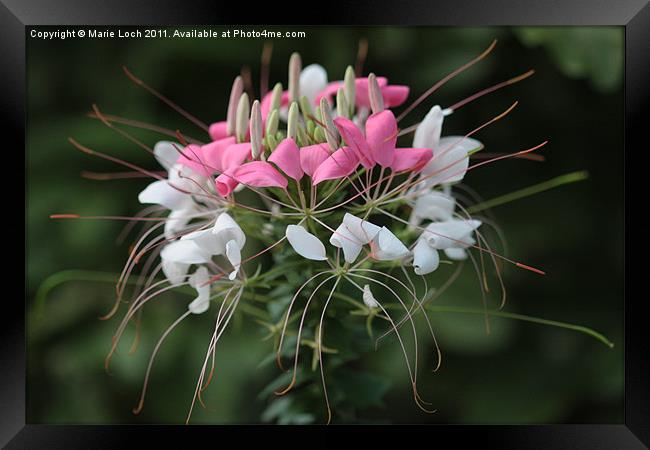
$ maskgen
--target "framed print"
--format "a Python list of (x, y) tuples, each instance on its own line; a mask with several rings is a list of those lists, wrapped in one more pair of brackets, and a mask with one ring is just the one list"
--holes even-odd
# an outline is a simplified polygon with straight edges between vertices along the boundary
[[(137, 433), (172, 447), (192, 445), (192, 433), (208, 439), (212, 431), (268, 433), (350, 433), (357, 426), (374, 426), (371, 432), (430, 431), (443, 438), (501, 448), (647, 448), (650, 438), (646, 310), (643, 296), (628, 295), (628, 196), (632, 155), (638, 153), (648, 98), (650, 6), (639, 0), (612, 5), (583, 1), (549, 4), (503, 1), (444, 4), (412, 1), (398, 5), (362, 2), (308, 6), (326, 25), (253, 11), (243, 14), (204, 1), (181, 6), (173, 2), (4, 2), (2, 11), (5, 123), (12, 141), (6, 167), (25, 166), (25, 304), (8, 295), (2, 352), (2, 441), (9, 448), (124, 448)], [(6, 205), (7, 218), (21, 206)]]

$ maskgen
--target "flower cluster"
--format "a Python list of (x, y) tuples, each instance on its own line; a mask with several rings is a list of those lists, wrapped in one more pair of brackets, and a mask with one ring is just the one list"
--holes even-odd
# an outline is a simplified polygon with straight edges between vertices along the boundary
[[(139, 202), (150, 206), (134, 220), (152, 219), (134, 246), (119, 283), (117, 301), (109, 316), (113, 316), (124, 296), (126, 281), (140, 260), (149, 254), (138, 281), (135, 295), (115, 336), (107, 366), (128, 323), (138, 319), (144, 305), (165, 291), (187, 286), (196, 291), (185, 312), (164, 334), (152, 354), (137, 412), (142, 408), (151, 365), (163, 339), (182, 320), (192, 314), (204, 314), (214, 306), (217, 318), (193, 399), (198, 401), (211, 378), (210, 355), (213, 369), (216, 344), (241, 301), (251, 291), (263, 289), (266, 273), (249, 273), (253, 261), (265, 253), (278, 260), (272, 271), (290, 270), (288, 261), (300, 259), (311, 275), (292, 287), (292, 296), (280, 326), (270, 326), (278, 335), (277, 361), (282, 368), (283, 344), (288, 325), (298, 320), (292, 381), (283, 394), (295, 384), (302, 330), (309, 307), (319, 300), (323, 310), (313, 336), (322, 372), (323, 326), (327, 309), (338, 290), (347, 285), (359, 294), (345, 297), (371, 316), (384, 319), (400, 341), (417, 405), (425, 409), (416, 387), (417, 362), (410, 362), (398, 329), (423, 308), (429, 290), (419, 295), (410, 277), (422, 277), (437, 270), (442, 262), (449, 264), (474, 258), (472, 250), (489, 255), (499, 275), (498, 259), (515, 263), (493, 251), (480, 231), (482, 221), (470, 215), (456, 197), (452, 186), (462, 181), (469, 169), (503, 158), (522, 155), (536, 149), (490, 158), (470, 167), (470, 158), (484, 147), (471, 135), (506, 114), (502, 114), (464, 136), (441, 136), (444, 120), (466, 101), (446, 109), (436, 105), (415, 125), (400, 129), (399, 122), (436, 89), (430, 90), (397, 117), (392, 110), (404, 104), (409, 96), (409, 86), (389, 84), (388, 79), (371, 73), (363, 78), (349, 66), (341, 81), (329, 82), (326, 70), (316, 63), (303, 68), (299, 54), (290, 56), (287, 90), (279, 83), (255, 100), (241, 77), (234, 79), (225, 120), (205, 126), (211, 141), (201, 142), (177, 132), (173, 141), (160, 141), (151, 150), (164, 173), (135, 168), (156, 179), (139, 194)], [(319, 283), (310, 292), (301, 314), (292, 314), (292, 309), (311, 283)], [(397, 303), (405, 315), (395, 321), (386, 304)], [(112, 127), (115, 121), (95, 108), (95, 116)], [(246, 246), (249, 242), (269, 244), (253, 254)], [(410, 146), (397, 146), (401, 136), (412, 141)], [(396, 268), (404, 272), (402, 278), (391, 274)], [(325, 296), (320, 292), (327, 283), (331, 285)], [(329, 413), (324, 374), (322, 380)], [(492, 46), (472, 63), (484, 57)]]

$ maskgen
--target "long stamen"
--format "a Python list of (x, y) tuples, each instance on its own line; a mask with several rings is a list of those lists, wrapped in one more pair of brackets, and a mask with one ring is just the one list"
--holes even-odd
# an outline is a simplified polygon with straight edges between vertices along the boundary
[(137, 415), (142, 411), (144, 405), (144, 401), (151, 369), (157, 353), (160, 347), (165, 339), (174, 328), (184, 319), (192, 312), (187, 311), (176, 320), (163, 334), (157, 343), (150, 358), (146, 373), (144, 382), (140, 398), (137, 406), (133, 409), (133, 413)]
[(135, 76), (128, 70), (126, 66), (122, 66), (123, 70), (127, 77), (136, 84), (158, 98), (192, 123), (207, 132), (209, 128), (208, 125), (191, 114), (151, 87)]
[(401, 121), (404, 117), (421, 103), (434, 92), (442, 86), (448, 81), (483, 59), (491, 52), (497, 43), (497, 39), (494, 39), (488, 48), (475, 58), (457, 69), (456, 69), (439, 81), (426, 91), (397, 117), (397, 122)]

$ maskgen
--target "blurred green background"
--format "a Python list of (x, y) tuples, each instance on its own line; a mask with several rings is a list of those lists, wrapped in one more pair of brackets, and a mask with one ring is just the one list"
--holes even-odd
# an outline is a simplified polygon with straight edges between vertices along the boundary
[[(495, 37), (500, 41), (490, 57), (447, 84), (408, 117), (404, 125), (414, 123), (435, 103), (446, 107), (472, 93), (533, 68), (535, 76), (467, 105), (446, 120), (443, 134), (464, 134), (518, 101), (520, 106), (506, 118), (475, 135), (490, 152), (515, 152), (548, 139), (545, 162), (506, 160), (469, 173), (464, 181), (486, 200), (575, 170), (588, 170), (590, 179), (495, 208), (491, 213), (507, 238), (510, 257), (546, 269), (546, 277), (508, 267), (505, 273), (509, 299), (505, 310), (585, 325), (602, 332), (616, 344), (612, 350), (582, 333), (493, 317), (491, 335), (486, 335), (482, 316), (430, 313), (445, 358), (441, 370), (433, 375), (434, 358), (421, 360), (420, 391), (439, 411), (428, 416), (414, 405), (397, 344), (393, 342), (353, 363), (368, 375), (348, 378), (350, 397), (364, 388), (374, 394), (363, 398), (361, 421), (457, 423), (620, 423), (623, 419), (623, 163), (622, 28), (304, 28), (306, 39), (273, 39), (271, 82), (286, 82), (286, 65), (291, 51), (300, 51), (305, 65), (318, 61), (329, 71), (330, 80), (340, 79), (347, 64), (354, 64), (359, 38), (366, 37), (370, 48), (364, 70), (387, 76), (394, 83), (411, 85), (411, 101), (440, 78), (484, 50)], [(109, 221), (53, 221), (47, 217), (53, 213), (132, 215), (141, 208), (136, 197), (148, 180), (92, 181), (80, 177), (81, 170), (120, 171), (120, 167), (76, 151), (67, 141), (68, 135), (95, 149), (153, 169), (156, 165), (149, 155), (86, 115), (95, 102), (102, 111), (164, 126), (204, 140), (202, 132), (123, 76), (122, 65), (206, 122), (224, 119), (230, 84), (242, 66), (249, 66), (256, 89), (259, 85), (259, 61), (264, 39), (134, 39), (45, 41), (28, 38), (27, 227), (28, 423), (175, 423), (184, 421), (207, 342), (212, 320), (207, 314), (184, 322), (167, 340), (154, 366), (146, 406), (141, 415), (133, 416), (149, 354), (162, 330), (187, 306), (187, 296), (172, 294), (144, 314), (141, 348), (132, 357), (122, 353), (113, 359), (112, 376), (104, 372), (102, 363), (121, 315), (107, 321), (97, 320), (114, 302), (114, 284), (77, 273), (48, 291), (44, 304), (36, 305), (37, 290), (48, 277), (68, 269), (102, 272), (107, 279), (119, 273), (127, 256), (128, 244), (115, 244), (123, 224)], [(194, 423), (322, 422), (322, 404), (310, 412), (294, 413), (264, 387), (279, 374), (276, 366), (259, 364), (273, 349), (271, 341), (261, 341), (264, 330), (250, 319), (238, 316), (218, 351), (218, 373), (206, 396), (210, 410), (196, 409)], [(446, 305), (482, 305), (475, 275), (470, 266), (439, 302)], [(150, 144), (162, 137), (152, 132), (129, 130)]]

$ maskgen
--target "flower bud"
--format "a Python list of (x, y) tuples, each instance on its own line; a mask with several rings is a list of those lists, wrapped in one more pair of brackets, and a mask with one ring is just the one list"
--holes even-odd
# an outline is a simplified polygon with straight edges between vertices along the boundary
[(354, 113), (354, 108), (356, 100), (355, 81), (356, 79), (353, 67), (352, 66), (348, 66), (345, 72), (344, 79), (344, 90), (346, 98), (349, 108), (349, 113), (351, 117)]
[(370, 73), (368, 77), (368, 93), (372, 112), (376, 114), (384, 110), (384, 103), (382, 94), (377, 81), (376, 77), (374, 73)]
[(350, 118), (349, 109), (343, 88), (340, 88), (337, 92), (336, 99), (337, 114), (342, 117)]
[(245, 141), (248, 127), (248, 121), (250, 114), (250, 108), (248, 95), (245, 93), (243, 93), (240, 98), (238, 103), (236, 119), (236, 137), (238, 142), (242, 142)]
[(278, 109), (273, 109), (269, 115), (267, 119), (266, 130), (266, 135), (275, 135), (278, 129), (279, 121), (279, 114)]
[(320, 106), (319, 108), (322, 119), (322, 123), (325, 127), (324, 133), (327, 142), (331, 150), (334, 151), (338, 148), (338, 132), (333, 122), (331, 114), (330, 106), (329, 102), (326, 97), (322, 97), (320, 102)]
[(276, 83), (272, 91), (270, 110), (271, 111), (276, 110), (274, 109), (279, 109), (281, 105), (281, 100), (283, 91), (283, 87), (281, 83)]
[(236, 115), (237, 111), (238, 103), (243, 92), (243, 81), (241, 76), (237, 76), (234, 80), (231, 90), (227, 112), (227, 135), (231, 136), (235, 133), (236, 121)]
[(299, 54), (295, 52), (290, 56), (289, 67), (289, 97), (290, 101), (299, 101), (300, 94), (299, 89), (300, 74), (302, 67), (301, 58)]
[(259, 101), (256, 99), (253, 103), (251, 112), (250, 125), (251, 151), (253, 159), (257, 159), (261, 153), (262, 149), (262, 144), (263, 130), (261, 110)]
[(299, 113), (298, 105), (296, 102), (292, 102), (289, 108), (288, 117), (287, 133), (287, 137), (295, 140), (297, 136), (298, 121), (299, 119), (298, 115)]

